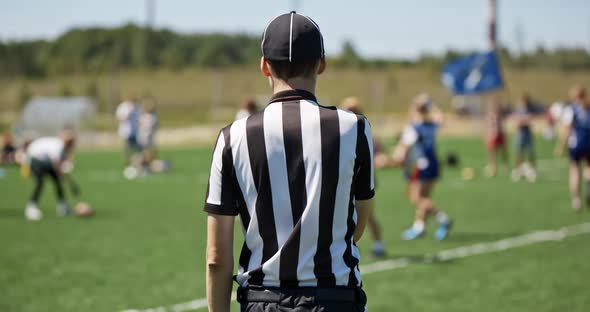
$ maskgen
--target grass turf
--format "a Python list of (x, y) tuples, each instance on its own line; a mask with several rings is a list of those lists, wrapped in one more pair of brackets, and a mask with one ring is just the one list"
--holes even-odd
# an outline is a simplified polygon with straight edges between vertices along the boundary
[[(45, 215), (44, 220), (34, 223), (23, 220), (23, 209), (33, 184), (18, 178), (18, 168), (8, 167), (0, 185), (0, 311), (117, 311), (130, 308), (146, 308), (183, 302), (204, 297), (205, 215), (202, 208), (210, 159), (210, 148), (162, 151), (162, 156), (174, 162), (172, 172), (131, 181), (124, 180), (120, 168), (121, 160), (119, 152), (78, 152), (75, 176), (82, 187), (81, 200), (89, 202), (96, 208), (97, 215), (87, 220), (56, 217), (53, 189), (48, 182), (41, 205)], [(589, 234), (558, 241), (543, 243), (497, 253), (480, 255), (442, 263), (416, 264), (409, 267), (365, 276), (364, 282), (369, 298), (369, 311), (585, 311), (590, 305), (587, 283), (590, 266)], [(403, 242), (400, 237), (401, 231), (411, 224), (413, 211), (404, 196), (405, 188), (399, 169), (378, 171), (378, 189), (376, 199), (376, 212), (382, 225), (389, 258), (418, 255), (479, 242), (492, 241), (533, 231), (590, 221), (590, 213), (574, 214), (569, 207), (565, 160), (541, 160), (539, 180), (536, 184), (510, 182), (506, 170), (497, 177), (488, 179), (481, 177), (484, 155), (481, 143), (473, 139), (445, 139), (439, 144), (441, 157), (451, 150), (460, 154), (462, 165), (474, 167), (479, 175), (472, 181), (461, 180), (460, 170), (446, 169), (434, 197), (439, 206), (453, 217), (456, 225), (450, 238), (442, 243), (432, 240), (433, 223), (426, 238), (412, 242)], [(361, 242), (362, 263), (369, 263), (370, 237), (367, 233)], [(537, 139), (539, 158), (549, 158), (551, 145)], [(236, 252), (241, 238), (241, 231), (236, 231)]]

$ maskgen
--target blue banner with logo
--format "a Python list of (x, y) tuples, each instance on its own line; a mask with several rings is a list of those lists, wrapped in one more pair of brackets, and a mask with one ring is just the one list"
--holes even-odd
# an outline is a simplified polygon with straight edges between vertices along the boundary
[(503, 81), (497, 55), (493, 50), (488, 52), (475, 53), (465, 57), (453, 60), (448, 63), (443, 67), (442, 74), (442, 81), (445, 86), (456, 95), (464, 95), (477, 94), (497, 89), (503, 87)]

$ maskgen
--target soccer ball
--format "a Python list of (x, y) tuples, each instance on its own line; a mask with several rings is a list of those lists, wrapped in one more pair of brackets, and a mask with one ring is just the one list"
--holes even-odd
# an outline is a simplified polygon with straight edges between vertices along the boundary
[(471, 180), (475, 178), (475, 171), (473, 168), (469, 167), (464, 167), (462, 171), (462, 178), (465, 180)]
[(84, 202), (79, 202), (75, 207), (74, 211), (76, 216), (79, 217), (89, 217), (93, 215), (94, 214), (94, 210), (92, 208), (88, 203)]

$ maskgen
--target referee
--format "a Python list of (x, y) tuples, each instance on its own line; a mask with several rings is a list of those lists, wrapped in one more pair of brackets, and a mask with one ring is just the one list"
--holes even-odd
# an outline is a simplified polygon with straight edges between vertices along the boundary
[(205, 210), (208, 214), (207, 265), (207, 296), (210, 311), (229, 311), (233, 269), (233, 237), (235, 216), (239, 215), (245, 239), (239, 259), (238, 273), (233, 278), (239, 285), (237, 297), (243, 311), (364, 311), (366, 300), (358, 267), (360, 258), (356, 242), (361, 236), (370, 211), (371, 199), (374, 195), (372, 144), (371, 128), (365, 117), (343, 110), (318, 104), (315, 95), (316, 79), (325, 69), (323, 39), (318, 25), (308, 17), (293, 12), (276, 17), (270, 22), (262, 36), (261, 72), (267, 77), (274, 94), (266, 109), (236, 121), (221, 130), (213, 154)]

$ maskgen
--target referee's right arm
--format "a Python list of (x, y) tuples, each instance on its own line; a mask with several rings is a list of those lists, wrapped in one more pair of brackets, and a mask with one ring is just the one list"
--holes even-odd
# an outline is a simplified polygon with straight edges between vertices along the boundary
[(238, 212), (233, 190), (233, 168), (229, 136), (229, 128), (225, 127), (220, 133), (213, 154), (206, 201), (204, 210), (208, 212), (207, 227), (207, 249), (206, 253), (207, 275), (207, 297), (210, 312), (229, 312), (231, 299), (233, 264), (233, 237), (235, 216)]
[(373, 146), (373, 139), (370, 125), (367, 119), (363, 117), (359, 119), (357, 139), (357, 147), (356, 151), (357, 161), (357, 167), (355, 171), (354, 184), (354, 194), (356, 201), (357, 223), (354, 235), (354, 241), (357, 242), (361, 237), (363, 233), (370, 214), (373, 207), (374, 187), (375, 187), (374, 180)]

